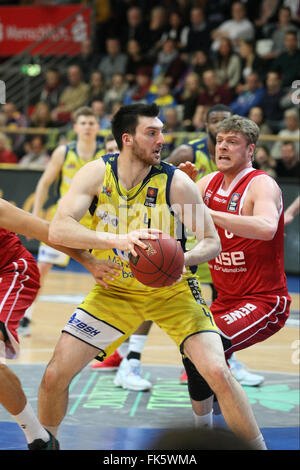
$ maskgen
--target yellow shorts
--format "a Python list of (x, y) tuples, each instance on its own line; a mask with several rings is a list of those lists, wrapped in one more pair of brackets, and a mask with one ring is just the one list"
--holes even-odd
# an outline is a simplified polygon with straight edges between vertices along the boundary
[(78, 307), (63, 330), (101, 351), (99, 356), (103, 357), (111, 355), (113, 351), (135, 331), (143, 321), (150, 320), (154, 322), (172, 338), (183, 354), (183, 343), (189, 336), (206, 331), (218, 332), (211, 313), (204, 300), (199, 285), (198, 278), (189, 274), (180, 281), (169, 287), (154, 289), (149, 292), (132, 291), (120, 290), (112, 287), (105, 289), (97, 284)]

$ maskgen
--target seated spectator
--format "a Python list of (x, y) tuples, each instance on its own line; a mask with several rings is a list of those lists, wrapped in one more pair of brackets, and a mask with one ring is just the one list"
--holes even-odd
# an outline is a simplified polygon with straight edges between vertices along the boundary
[(186, 77), (185, 82), (185, 86), (183, 92), (181, 96), (180, 103), (182, 105), (183, 109), (182, 123), (183, 129), (189, 132), (195, 130), (192, 121), (196, 110), (201, 89), (200, 86), (200, 79), (198, 74), (194, 72), (190, 72)]
[(121, 39), (121, 43), (124, 45), (128, 44), (128, 42), (132, 40), (138, 43), (141, 53), (143, 53), (147, 50), (148, 44), (148, 26), (144, 21), (142, 11), (140, 7), (135, 5), (128, 8), (126, 15), (126, 19), (125, 23), (121, 29), (120, 37)]
[(108, 87), (104, 97), (104, 103), (106, 111), (110, 114), (112, 111), (112, 107), (115, 101), (119, 101), (123, 102), (126, 93), (128, 89), (128, 84), (126, 80), (124, 75), (119, 73), (115, 73), (112, 78), (111, 85)]
[(81, 42), (80, 48), (81, 50), (80, 55), (76, 56), (71, 62), (72, 65), (76, 65), (80, 68), (82, 72), (82, 77), (87, 84), (90, 80), (91, 74), (97, 69), (100, 59), (100, 55), (96, 54), (93, 48), (93, 44), (92, 39), (88, 38)]
[(150, 18), (149, 25), (147, 31), (148, 40), (147, 49), (147, 55), (150, 60), (156, 60), (157, 54), (161, 46), (161, 39), (164, 33), (167, 29), (167, 20), (166, 9), (162, 6), (156, 6), (151, 9), (150, 14)]
[(179, 117), (178, 108), (176, 107), (171, 107), (167, 109), (166, 109), (164, 113), (165, 120), (164, 125), (164, 132), (167, 133), (174, 133), (179, 132), (183, 130)]
[(163, 44), (161, 49), (158, 54), (157, 59), (153, 68), (153, 73), (152, 77), (153, 83), (157, 84), (163, 81), (168, 83), (171, 89), (175, 88), (178, 81), (182, 76), (186, 69), (186, 62), (181, 58), (179, 53), (175, 46), (174, 39), (168, 38)]
[(2, 133), (0, 133), (0, 165), (1, 163), (12, 164), (16, 164), (18, 163), (18, 159), (14, 152), (11, 151), (9, 142), (7, 137)]
[(216, 54), (214, 61), (214, 68), (218, 77), (220, 84), (226, 84), (230, 89), (234, 90), (236, 86), (239, 82), (241, 78), (241, 60), (238, 54), (235, 53), (232, 44), (231, 40), (228, 38), (222, 38), (220, 42), (220, 47)]
[(294, 24), (299, 25), (300, 23), (300, 1), (298, 0), (284, 0), (283, 5), (289, 8), (291, 12), (291, 14), (292, 20)]
[(182, 36), (182, 32), (184, 28), (184, 22), (182, 17), (179, 11), (175, 10), (170, 13), (166, 27), (166, 31), (163, 34), (161, 38), (161, 42), (164, 43), (167, 38), (170, 38), (174, 40), (176, 49), (180, 51), (181, 51), (183, 47)]
[(253, 167), (264, 171), (268, 174), (274, 178), (276, 178), (277, 175), (275, 167), (276, 167), (276, 163), (272, 158), (269, 153), (269, 151), (267, 147), (262, 145), (259, 145), (256, 149), (255, 154), (255, 158), (253, 163)]
[(31, 115), (30, 121), (28, 125), (30, 127), (51, 128), (55, 127), (59, 124), (58, 123), (53, 121), (51, 116), (51, 112), (49, 104), (46, 102), (41, 101), (37, 103)]
[(183, 51), (189, 55), (196, 51), (200, 49), (204, 51), (207, 55), (210, 48), (210, 30), (209, 26), (206, 21), (203, 9), (200, 7), (193, 7), (190, 11), (190, 24), (184, 27), (182, 33), (181, 38), (183, 46)]
[[(299, 116), (298, 108), (290, 108), (284, 112), (284, 117), (285, 127), (278, 133), (278, 137), (287, 140), (290, 138), (297, 138), (299, 143), (300, 139)], [(271, 152), (272, 157), (275, 159), (281, 158), (280, 157), (281, 144), (282, 140), (281, 141), (275, 142), (272, 147)]]
[(291, 12), (288, 7), (283, 6), (279, 9), (278, 16), (278, 21), (276, 25), (269, 25), (269, 29), (272, 29), (272, 31), (268, 31), (265, 33), (267, 38), (269, 36), (272, 41), (272, 47), (270, 52), (262, 56), (265, 59), (274, 59), (278, 57), (281, 53), (285, 52), (285, 36), (286, 32), (295, 31), (297, 34), (297, 27), (292, 23)]
[(81, 69), (75, 65), (70, 65), (67, 72), (68, 81), (68, 85), (64, 89), (59, 99), (58, 105), (52, 112), (52, 118), (54, 121), (58, 121), (62, 124), (70, 122), (72, 112), (78, 108), (86, 103), (88, 95), (89, 89), (89, 85), (82, 80), (82, 76)]
[(91, 73), (91, 74), (89, 82), (89, 86), (87, 100), (87, 104), (89, 106), (93, 100), (103, 100), (107, 88), (104, 82), (103, 76), (101, 72), (99, 71), (95, 71)]
[(161, 82), (157, 87), (157, 92), (154, 100), (153, 101), (158, 105), (160, 110), (159, 114), (159, 118), (160, 118), (162, 122), (165, 122), (165, 113), (167, 109), (176, 107), (177, 103), (175, 99), (172, 95), (171, 93), (170, 86), (165, 82)]
[(29, 144), (29, 152), (20, 159), (19, 165), (24, 168), (36, 168), (38, 167), (45, 168), (50, 159), (50, 157), (46, 150), (45, 146), (45, 142), (41, 136), (34, 136)]
[(233, 112), (238, 115), (246, 117), (253, 106), (259, 106), (261, 100), (264, 93), (264, 89), (257, 73), (253, 72), (247, 76), (246, 83), (246, 90), (239, 94), (235, 100), (229, 105)]
[(40, 95), (39, 100), (48, 103), (51, 110), (58, 106), (60, 96), (63, 90), (60, 74), (57, 70), (53, 68), (49, 68), (45, 74), (45, 84)]
[(215, 71), (212, 69), (208, 69), (203, 73), (203, 77), (204, 91), (200, 92), (197, 106), (196, 111), (193, 118), (193, 124), (196, 130), (202, 130), (204, 125), (205, 125), (207, 112), (210, 107), (216, 104), (222, 103), (228, 106), (232, 99), (232, 95), (230, 90), (227, 85), (220, 85)]
[(118, 148), (117, 143), (113, 135), (114, 134), (109, 134), (105, 136), (104, 141), (104, 145), (106, 153), (111, 154), (119, 153), (119, 149)]
[(139, 42), (135, 39), (130, 39), (127, 43), (127, 48), (126, 46), (127, 54), (128, 58), (125, 73), (126, 80), (130, 86), (134, 83), (136, 74), (140, 67), (150, 65), (142, 52)]
[(272, 131), (268, 124), (265, 121), (265, 119), (263, 111), (261, 107), (259, 106), (255, 106), (251, 108), (250, 108), (249, 112), (248, 117), (257, 124), (260, 129), (260, 134), (263, 135), (268, 135), (272, 134)]
[(281, 145), (280, 158), (276, 163), (276, 172), (278, 178), (290, 178), (297, 179), (299, 182), (300, 168), (299, 153), (296, 152), (296, 148), (294, 142), (283, 142)]
[(99, 100), (95, 100), (91, 103), (91, 107), (93, 111), (97, 117), (100, 128), (100, 130), (107, 130), (111, 128), (111, 125), (110, 116), (106, 111), (105, 106), (103, 101)]
[(226, 20), (228, 19), (228, 0), (211, 0), (204, 2), (204, 9), (205, 15), (210, 26), (212, 30), (215, 29)]
[[(13, 102), (8, 102), (2, 105), (2, 125), (9, 128), (14, 131), (19, 128), (23, 128), (27, 127), (28, 123), (27, 117), (18, 110), (16, 106)], [(19, 158), (22, 156), (24, 143), (25, 143), (25, 134), (12, 132), (11, 134), (8, 130), (6, 134), (9, 140), (12, 150), (17, 156)]]
[(255, 40), (255, 30), (254, 26), (250, 20), (246, 16), (246, 10), (244, 4), (238, 1), (232, 4), (231, 11), (231, 19), (227, 20), (221, 24), (218, 28), (212, 31), (211, 37), (213, 41), (211, 48), (214, 52), (218, 50), (220, 44), (220, 40), (225, 37), (230, 38), (233, 42), (234, 48), (238, 49), (240, 40)]
[(240, 93), (245, 90), (245, 83), (248, 75), (254, 72), (258, 73), (259, 77), (263, 81), (268, 69), (266, 62), (262, 58), (256, 54), (255, 47), (255, 41), (249, 40), (243, 40), (240, 42), (239, 53), (241, 60), (241, 70), (242, 68), (241, 82), (238, 86), (237, 92)]
[(124, 104), (131, 104), (140, 102), (144, 103), (148, 103), (152, 102), (155, 98), (155, 94), (150, 90), (151, 84), (151, 77), (152, 73), (151, 68), (147, 67), (143, 67), (138, 70), (136, 77), (136, 81), (134, 85), (128, 90), (124, 98)]
[(300, 75), (300, 49), (298, 48), (297, 33), (293, 32), (285, 32), (285, 46), (286, 50), (281, 54), (277, 57), (272, 65), (271, 70), (276, 71), (281, 75), (283, 88), (290, 87), (293, 81), (299, 79)]
[(98, 69), (103, 74), (105, 84), (109, 85), (111, 81), (114, 74), (117, 73), (125, 74), (128, 59), (126, 54), (121, 51), (121, 47), (119, 38), (115, 37), (111, 38), (107, 38), (106, 43), (106, 53), (99, 63)]
[(260, 106), (262, 109), (266, 120), (272, 131), (277, 132), (283, 127), (283, 110), (281, 106), (281, 100), (284, 96), (284, 92), (281, 86), (281, 80), (279, 74), (276, 72), (268, 72), (266, 79), (266, 86), (262, 98), (260, 102)]
[(255, 20), (254, 23), (259, 36), (264, 36), (260, 29), (263, 29), (265, 25), (270, 25), (276, 19), (281, 2), (281, 0), (263, 0), (260, 2), (258, 16)]

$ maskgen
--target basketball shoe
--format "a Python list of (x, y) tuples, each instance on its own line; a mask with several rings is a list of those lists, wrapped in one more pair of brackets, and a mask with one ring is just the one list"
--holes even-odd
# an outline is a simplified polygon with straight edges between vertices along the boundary
[(28, 444), (28, 449), (31, 450), (60, 450), (60, 446), (58, 440), (47, 430), (48, 433), (50, 438), (49, 441), (45, 441), (41, 439), (35, 439), (32, 443)]
[(115, 352), (103, 361), (102, 362), (98, 361), (95, 363), (91, 364), (91, 369), (96, 370), (105, 370), (105, 371), (109, 370), (113, 370), (118, 368), (123, 358), (120, 355), (117, 350)]
[(124, 358), (121, 363), (116, 375), (114, 379), (114, 384), (119, 387), (130, 390), (135, 391), (146, 391), (151, 389), (152, 385), (149, 381), (141, 377), (141, 362), (136, 359), (129, 359)]
[(234, 355), (232, 355), (228, 360), (228, 361), (230, 368), (231, 373), (240, 384), (246, 386), (252, 386), (252, 387), (261, 385), (264, 381), (264, 377), (253, 373), (247, 370), (246, 366), (240, 362), (235, 359)]

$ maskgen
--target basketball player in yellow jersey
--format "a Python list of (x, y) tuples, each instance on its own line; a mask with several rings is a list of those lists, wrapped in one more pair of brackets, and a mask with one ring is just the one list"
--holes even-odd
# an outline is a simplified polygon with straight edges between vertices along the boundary
[[(199, 391), (193, 380), (195, 367), (205, 379), (211, 388), (218, 398), (224, 416), (229, 427), (247, 441), (256, 441), (261, 437), (246, 394), (231, 374), (226, 364), (221, 340), (209, 310), (205, 304), (196, 280), (191, 274), (189, 267), (213, 259), (220, 251), (220, 241), (210, 215), (195, 185), (186, 174), (172, 166), (160, 161), (161, 150), (164, 143), (163, 124), (158, 117), (159, 108), (154, 104), (135, 104), (121, 107), (112, 119), (112, 131), (121, 154), (88, 163), (75, 176), (68, 191), (59, 203), (57, 211), (50, 225), (50, 240), (54, 243), (63, 243), (69, 247), (92, 249), (97, 257), (119, 260), (123, 267), (123, 273), (105, 289), (95, 286), (76, 310), (64, 328), (41, 383), (39, 394), (39, 417), (42, 424), (55, 436), (67, 410), (69, 383), (97, 355), (104, 357), (109, 354), (134, 331), (143, 320), (153, 320), (175, 341), (184, 358), (188, 359), (193, 369), (189, 376), (189, 390), (195, 413), (200, 424), (211, 425), (206, 415), (200, 412), (195, 403), (199, 397)], [(129, 251), (135, 256), (134, 242), (146, 247), (140, 239), (145, 232), (150, 236), (155, 236), (153, 229), (158, 228), (174, 236), (181, 223), (196, 234), (198, 244), (185, 254), (186, 271), (182, 276), (181, 280), (168, 287), (155, 289), (145, 286), (134, 279), (127, 262)], [(83, 226), (78, 222), (94, 202), (93, 230)]]
[[(32, 213), (38, 217), (41, 210), (47, 199), (50, 186), (56, 181), (56, 203), (51, 209), (51, 219), (56, 210), (59, 199), (66, 193), (74, 176), (78, 170), (88, 162), (97, 159), (106, 153), (103, 147), (97, 143), (97, 134), (99, 130), (99, 126), (97, 118), (93, 111), (88, 107), (81, 107), (76, 112), (74, 118), (74, 129), (78, 140), (67, 145), (58, 146), (54, 151), (49, 162), (36, 187), (35, 196)], [(42, 243), (39, 248), (38, 257), (38, 264), (40, 275), (40, 284), (42, 286), (46, 276), (54, 264), (62, 266), (66, 266), (69, 261), (69, 257), (65, 254), (52, 248), (47, 245)], [(19, 335), (30, 335), (30, 325), (34, 303), (28, 310), (20, 323)], [(90, 214), (87, 212), (82, 218), (80, 222), (88, 226), (90, 222)]]

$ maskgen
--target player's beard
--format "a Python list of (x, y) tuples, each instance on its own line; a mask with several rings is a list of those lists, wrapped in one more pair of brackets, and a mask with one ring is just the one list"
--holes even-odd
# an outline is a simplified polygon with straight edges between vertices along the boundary
[(134, 157), (141, 161), (147, 165), (154, 165), (160, 162), (156, 159), (151, 155), (147, 155), (144, 149), (139, 145), (135, 139), (133, 139), (132, 153)]

